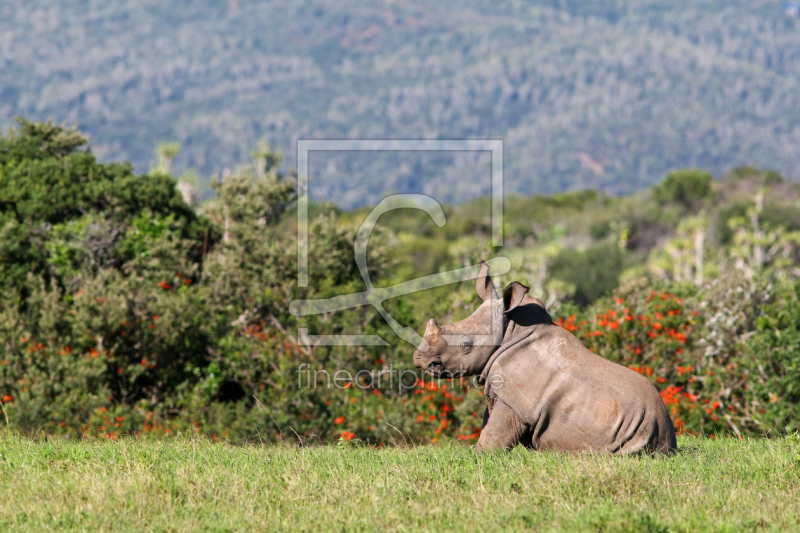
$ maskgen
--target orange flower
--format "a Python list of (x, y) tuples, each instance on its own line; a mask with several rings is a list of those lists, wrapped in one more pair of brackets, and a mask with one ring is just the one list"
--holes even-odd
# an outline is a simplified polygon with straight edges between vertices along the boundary
[(417, 422), (420, 423), (423, 421), (423, 417), (422, 415), (418, 415), (416, 418)]
[(341, 416), (343, 417), (339, 417), (335, 418), (334, 423), (337, 425), (339, 425), (345, 421), (345, 417)]
[(340, 439), (342, 439), (348, 442), (355, 437), (355, 436), (356, 435), (348, 430), (344, 430), (340, 435)]
[(169, 290), (170, 286), (165, 282), (167, 281), (160, 281), (158, 285), (159, 287), (165, 290)]
[(2, 398), (2, 403), (6, 403), (9, 402), (13, 400), (12, 396), (5, 394)]

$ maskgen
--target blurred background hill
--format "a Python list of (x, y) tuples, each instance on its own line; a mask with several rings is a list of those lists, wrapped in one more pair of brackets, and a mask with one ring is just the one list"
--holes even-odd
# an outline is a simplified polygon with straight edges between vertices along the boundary
[[(62, 0), (58, 2), (7, 0), (0, 4), (0, 124), (11, 127), (14, 116), (79, 124), (92, 138), (92, 149), (101, 161), (130, 160), (139, 173), (154, 165), (154, 144), (163, 140), (183, 143), (173, 169), (196, 169), (202, 187), (210, 176), (249, 160), (249, 151), (260, 139), (270, 140), (294, 162), (294, 142), (299, 138), (501, 138), (505, 140), (506, 190), (522, 194), (544, 194), (590, 188), (623, 195), (657, 182), (668, 170), (700, 166), (718, 175), (743, 163), (772, 168), (790, 178), (798, 176), (800, 165), (800, 22), (782, 2), (754, 0), (650, 1), (646, 0), (450, 1), (370, 1), (140, 0), (122, 3), (103, 0)], [(442, 201), (461, 201), (488, 193), (482, 156), (463, 154), (362, 156), (344, 154), (313, 162), (312, 171), (322, 176), (313, 194), (349, 209), (373, 201), (382, 193), (426, 190)]]

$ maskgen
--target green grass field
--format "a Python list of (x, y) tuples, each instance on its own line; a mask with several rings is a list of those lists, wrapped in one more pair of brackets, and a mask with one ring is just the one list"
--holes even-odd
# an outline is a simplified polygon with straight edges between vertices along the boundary
[(477, 457), (472, 449), (456, 446), (372, 449), (354, 446), (305, 448), (229, 445), (197, 439), (177, 439), (166, 441), (77, 442), (54, 438), (33, 440), (0, 434), (0, 531), (210, 531), (333, 530), (382, 531), (453, 530), (696, 531), (800, 530), (800, 446), (796, 440), (714, 440), (681, 438), (679, 455), (671, 459), (535, 453), (520, 449), (507, 453)]

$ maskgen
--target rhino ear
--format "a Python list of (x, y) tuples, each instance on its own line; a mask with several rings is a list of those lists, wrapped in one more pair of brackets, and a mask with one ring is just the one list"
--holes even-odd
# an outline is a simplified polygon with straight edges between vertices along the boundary
[(525, 286), (518, 282), (513, 282), (505, 288), (503, 295), (504, 311), (506, 314), (520, 305), (525, 295), (530, 289), (530, 287)]
[(496, 299), (499, 297), (489, 274), (490, 267), (488, 263), (482, 260), (479, 273), (476, 284), (476, 288), (479, 296), (484, 300), (491, 299)]

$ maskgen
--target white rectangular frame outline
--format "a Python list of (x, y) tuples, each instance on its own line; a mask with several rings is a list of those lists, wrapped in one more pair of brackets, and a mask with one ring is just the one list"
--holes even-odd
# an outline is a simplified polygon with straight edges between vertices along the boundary
[(307, 140), (299, 139), (297, 143), (297, 164), (298, 178), (297, 184), (298, 260), (298, 287), (308, 287), (308, 214), (309, 152), (315, 151), (491, 151), (492, 197), (492, 247), (499, 247), (503, 245), (503, 140)]

